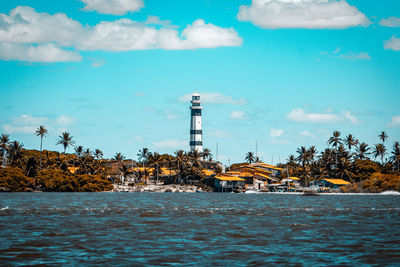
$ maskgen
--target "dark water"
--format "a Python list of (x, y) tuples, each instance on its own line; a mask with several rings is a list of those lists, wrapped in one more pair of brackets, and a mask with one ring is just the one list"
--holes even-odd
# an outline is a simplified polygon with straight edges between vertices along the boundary
[(208, 193), (201, 194), (147, 193), (1, 193), (0, 201), (0, 265), (46, 264), (53, 265), (193, 265), (263, 265), (270, 264), (293, 265), (400, 265), (400, 196), (355, 195), (336, 195), (313, 197), (294, 195)]

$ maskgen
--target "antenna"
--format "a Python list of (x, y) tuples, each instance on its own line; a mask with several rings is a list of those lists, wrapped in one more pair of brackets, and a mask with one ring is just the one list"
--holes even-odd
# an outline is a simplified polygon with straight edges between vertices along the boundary
[(216, 143), (216, 159), (218, 163), (218, 143)]
[(258, 156), (258, 144), (256, 140), (256, 160)]

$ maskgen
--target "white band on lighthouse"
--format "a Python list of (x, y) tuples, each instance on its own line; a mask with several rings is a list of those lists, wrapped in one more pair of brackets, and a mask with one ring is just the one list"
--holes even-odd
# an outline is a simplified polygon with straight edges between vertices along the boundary
[(201, 112), (202, 108), (200, 104), (200, 95), (196, 93), (195, 92), (192, 96), (191, 115), (190, 136), (190, 150), (193, 151), (203, 152), (202, 133), (202, 125)]

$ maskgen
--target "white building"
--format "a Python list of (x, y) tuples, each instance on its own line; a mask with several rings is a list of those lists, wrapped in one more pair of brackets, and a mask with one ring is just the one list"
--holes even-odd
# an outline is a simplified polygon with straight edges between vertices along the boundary
[(201, 112), (202, 108), (200, 104), (200, 95), (196, 93), (195, 92), (192, 96), (192, 100), (191, 102), (192, 104), (190, 108), (191, 110), (191, 114), (190, 135), (190, 150), (193, 151), (203, 152), (202, 131), (202, 125)]

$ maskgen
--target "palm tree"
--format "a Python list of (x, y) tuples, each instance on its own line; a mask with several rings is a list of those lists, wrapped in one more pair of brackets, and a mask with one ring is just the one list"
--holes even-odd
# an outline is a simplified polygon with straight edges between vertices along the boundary
[(350, 152), (352, 147), (357, 145), (358, 142), (352, 134), (349, 134), (344, 140), (344, 142), (347, 146)]
[(380, 137), (378, 138), (382, 141), (383, 145), (385, 141), (389, 138), (385, 131), (381, 131), (381, 134), (377, 136)]
[(118, 163), (118, 170), (122, 170), (120, 168), (120, 164), (125, 158), (125, 156), (121, 153), (116, 153), (114, 157), (114, 158)]
[(43, 137), (45, 137), (48, 132), (48, 131), (45, 126), (42, 126), (42, 125), (38, 127), (35, 133), (36, 133), (36, 136), (40, 136), (41, 140), (40, 147), (40, 157), (39, 170), (41, 170), (42, 160), (41, 162), (42, 154), (42, 147)]
[(10, 144), (9, 149), (9, 154), (11, 158), (11, 165), (14, 166), (17, 160), (19, 160), (22, 156), (23, 144), (17, 141), (14, 141)]
[(161, 164), (163, 163), (163, 159), (160, 154), (156, 152), (150, 156), (148, 160), (151, 166), (154, 167), (154, 171), (156, 176), (156, 185), (158, 182), (159, 175)]
[[(181, 175), (185, 168), (186, 162), (186, 155), (184, 151), (183, 150), (179, 150), (174, 152), (175, 156), (175, 162), (178, 173), (177, 180), (178, 178), (178, 182), (182, 181), (181, 180)], [(176, 182), (175, 180), (174, 182)]]
[(204, 160), (209, 159), (207, 160), (211, 161), (211, 157), (212, 157), (211, 151), (207, 148), (206, 147), (203, 151), (202, 155), (203, 159)]
[(137, 154), (139, 162), (140, 161), (142, 161), (143, 165), (143, 169), (145, 167), (145, 163), (148, 159), (151, 154), (151, 153), (148, 148), (141, 148), (143, 149), (138, 151), (140, 152)]
[(393, 165), (395, 169), (397, 165), (397, 172), (399, 175), (400, 169), (400, 144), (397, 140), (394, 144), (393, 149), (393, 151), (391, 152), (393, 156), (390, 157), (391, 160), (393, 164)]
[(383, 165), (383, 159), (386, 153), (386, 147), (382, 144), (380, 144), (380, 143), (375, 145), (375, 148), (373, 152), (375, 159), (375, 161), (378, 156), (382, 157), (381, 158), (382, 163)]
[(332, 137), (329, 138), (328, 143), (330, 145), (331, 145), (336, 148), (338, 145), (342, 144), (342, 139), (340, 137), (341, 133), (338, 131), (334, 131)]
[(59, 139), (56, 145), (60, 145), (59, 144), (63, 145), (64, 149), (63, 155), (64, 154), (66, 153), (66, 149), (70, 146), (74, 144), (75, 142), (71, 139), (74, 137), (69, 135), (71, 134), (67, 132), (63, 132), (62, 135), (59, 136)]
[(77, 146), (73, 149), (75, 150), (75, 154), (79, 157), (82, 157), (84, 149), (83, 146)]
[(369, 152), (370, 149), (366, 143), (364, 142), (363, 142), (359, 144), (357, 148), (356, 146), (356, 158), (358, 158), (362, 160), (367, 159), (369, 159), (368, 155), (372, 153)]
[(192, 161), (192, 165), (198, 168), (201, 166), (200, 157), (201, 159), (201, 153), (200, 153), (196, 150), (194, 151), (189, 152), (188, 157), (189, 155), (190, 160)]
[(311, 146), (308, 150), (307, 152), (309, 157), (309, 160), (312, 162), (314, 162), (314, 160), (316, 156), (317, 152), (318, 153), (315, 146)]
[(253, 152), (247, 152), (245, 159), (249, 164), (253, 163), (255, 161), (255, 157)]
[(98, 160), (102, 159), (103, 155), (103, 152), (99, 149), (95, 149), (94, 153), (94, 157)]
[(2, 167), (4, 168), (6, 165), (6, 154), (8, 149), (9, 143), (9, 135), (3, 134), (0, 137), (0, 147), (2, 154)]

